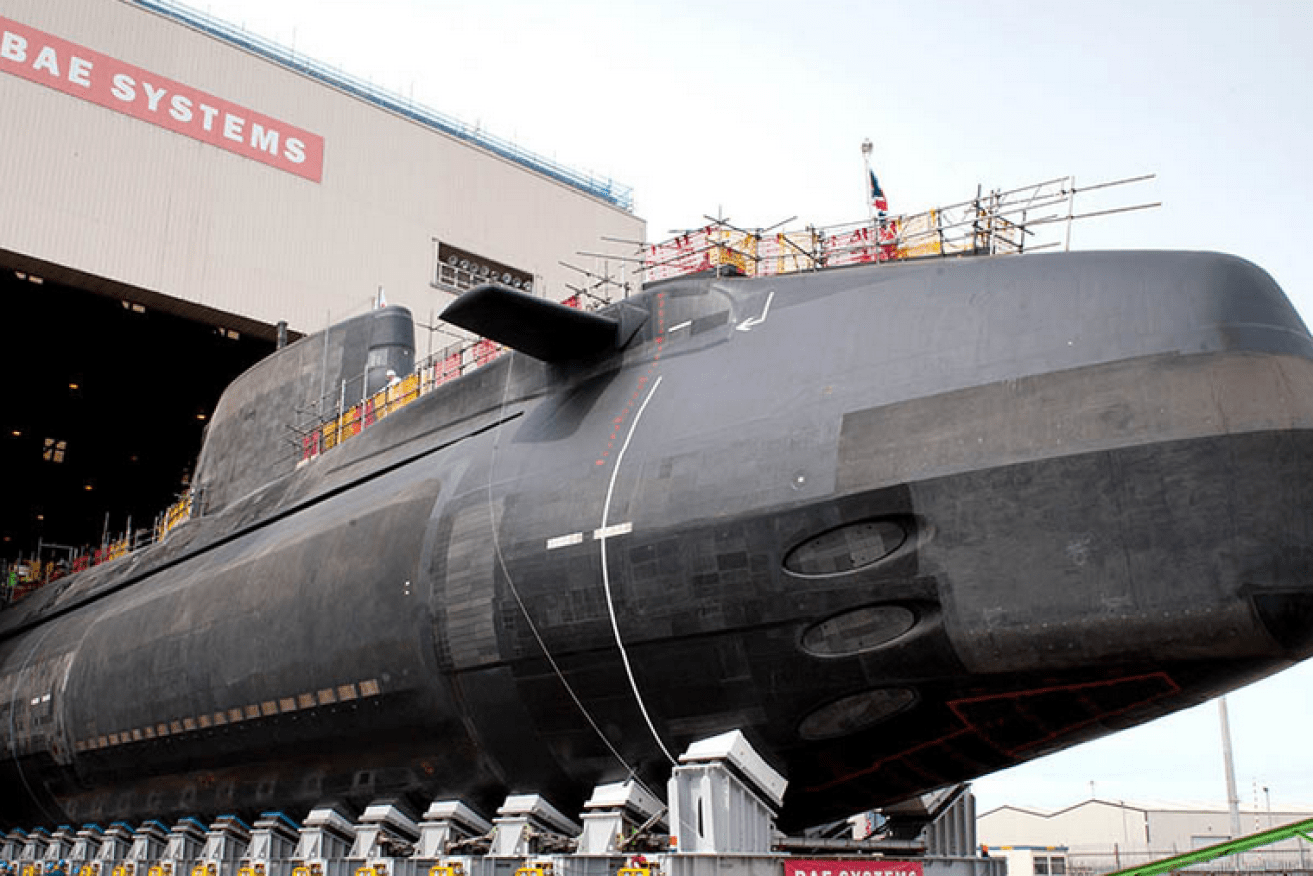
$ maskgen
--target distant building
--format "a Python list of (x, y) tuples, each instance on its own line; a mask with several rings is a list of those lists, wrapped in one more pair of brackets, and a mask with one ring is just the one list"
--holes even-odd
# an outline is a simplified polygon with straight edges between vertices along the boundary
[(1066, 876), (1067, 871), (1068, 851), (1065, 847), (1043, 846), (1021, 846), (1013, 845), (996, 848), (989, 847), (987, 850), (990, 857), (1002, 857), (1006, 862), (1008, 876)]
[[(1051, 870), (1025, 869), (1025, 862), (1034, 856), (1009, 854), (1018, 850), (1060, 850), (1066, 855), (1063, 865), (1068, 876), (1107, 872), (1195, 850), (1231, 839), (1229, 810), (1220, 805), (1088, 800), (1061, 810), (1047, 812), (1006, 805), (980, 815), (977, 823), (978, 839), (994, 855), (1009, 858), (1009, 876), (1064, 876)], [(1306, 871), (1313, 867), (1313, 845), (1293, 839), (1242, 855), (1240, 870), (1274, 872)], [(1272, 810), (1241, 809), (1242, 836), (1313, 817), (1313, 807), (1298, 806)], [(1223, 860), (1197, 869), (1237, 870), (1237, 862)]]

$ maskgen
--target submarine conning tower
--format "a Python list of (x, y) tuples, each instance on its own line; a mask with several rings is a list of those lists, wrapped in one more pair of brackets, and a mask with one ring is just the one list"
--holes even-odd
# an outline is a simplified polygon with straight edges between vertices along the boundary
[(205, 434), (197, 466), (195, 483), (206, 512), (218, 511), (288, 471), (294, 435), (290, 429), (296, 419), (335, 411), (340, 403), (350, 405), (387, 385), (389, 370), (404, 378), (414, 367), (414, 331), (412, 315), (406, 307), (386, 307), (343, 321), (274, 352), (233, 382), (221, 396)]

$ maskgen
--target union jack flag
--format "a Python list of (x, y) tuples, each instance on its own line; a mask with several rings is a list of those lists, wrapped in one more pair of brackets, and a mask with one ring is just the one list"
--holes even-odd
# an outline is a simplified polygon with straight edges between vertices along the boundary
[(872, 204), (879, 213), (883, 214), (888, 211), (888, 204), (874, 171), (869, 171), (870, 183), (870, 196)]

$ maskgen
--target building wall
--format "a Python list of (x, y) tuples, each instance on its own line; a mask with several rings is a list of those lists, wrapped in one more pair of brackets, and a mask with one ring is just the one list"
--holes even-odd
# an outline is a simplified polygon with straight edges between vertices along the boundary
[[(538, 289), (559, 300), (574, 277), (557, 263), (583, 250), (624, 254), (628, 248), (600, 238), (644, 239), (643, 221), (614, 205), (123, 0), (5, 0), (0, 16), (317, 134), (324, 140), (322, 180), (315, 182), (0, 70), (0, 202), (0, 250), (268, 324), (283, 320), (302, 333), (366, 309), (381, 285), (389, 303), (409, 306), (421, 322), (451, 298), (431, 288), (437, 239), (535, 274)], [(68, 77), (67, 58), (60, 57), (60, 74)]]
[(1086, 845), (1110, 845), (1115, 842), (1125, 847), (1144, 844), (1144, 811), (1101, 801), (1090, 801), (1052, 814), (1005, 806), (980, 816), (978, 826), (980, 841), (992, 847), (1013, 846), (1067, 846), (1076, 852)]
[[(1102, 872), (1192, 851), (1231, 838), (1229, 811), (1222, 809), (1176, 807), (1091, 800), (1051, 813), (1004, 806), (981, 815), (977, 825), (980, 842), (992, 848), (1066, 846), (1071, 872)], [(1251, 869), (1304, 869), (1313, 863), (1313, 848), (1296, 840), (1288, 840), (1248, 854), (1245, 865)], [(1313, 811), (1302, 807), (1270, 812), (1241, 810), (1242, 836), (1313, 817)]]
[(1024, 847), (1008, 847), (995, 850), (991, 848), (991, 856), (1000, 856), (1005, 860), (1007, 876), (1066, 876), (1066, 866), (1067, 850), (1059, 847), (1048, 848)]

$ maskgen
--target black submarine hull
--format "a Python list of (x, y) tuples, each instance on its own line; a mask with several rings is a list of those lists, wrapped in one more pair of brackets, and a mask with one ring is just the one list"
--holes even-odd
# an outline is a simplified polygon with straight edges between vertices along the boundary
[(26, 826), (364, 804), (381, 797), (464, 799), (489, 814), (508, 792), (541, 792), (567, 812), (597, 783), (637, 774), (656, 787), (689, 741), (737, 727), (789, 778), (783, 825), (814, 824), (1017, 763), (1202, 701), (1303, 659), (1313, 650), (1313, 341), (1277, 286), (1255, 266), (1227, 256), (1184, 253), (1095, 253), (880, 266), (756, 280), (706, 277), (656, 285), (624, 303), (636, 328), (617, 353), (546, 363), (513, 353), (425, 396), (305, 465), (290, 460), (249, 490), (224, 489), (259, 417), (279, 376), (279, 353), (233, 386), (215, 414), (197, 480), (212, 474), (206, 511), (154, 548), (51, 586), (0, 617), (0, 775), (2, 820)]

